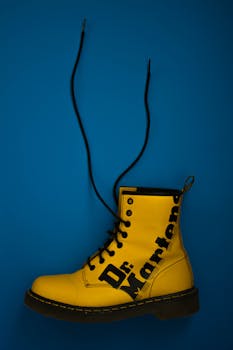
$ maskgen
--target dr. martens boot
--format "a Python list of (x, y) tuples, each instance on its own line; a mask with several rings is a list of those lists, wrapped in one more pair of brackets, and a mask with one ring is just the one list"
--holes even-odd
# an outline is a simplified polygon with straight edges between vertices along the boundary
[(37, 311), (45, 315), (72, 321), (109, 321), (147, 313), (151, 313), (161, 319), (165, 319), (190, 315), (198, 310), (198, 291), (194, 285), (192, 270), (187, 254), (183, 246), (180, 229), (180, 209), (184, 190), (143, 188), (121, 187), (119, 199), (119, 217), (123, 220), (115, 225), (112, 241), (101, 249), (89, 259), (82, 269), (70, 274), (43, 276), (36, 279), (26, 295), (26, 304)]
[(194, 284), (191, 266), (181, 238), (180, 225), (180, 215), (182, 199), (194, 182), (194, 177), (188, 177), (181, 190), (173, 189), (134, 187), (121, 186), (117, 197), (117, 185), (123, 177), (140, 159), (146, 147), (148, 139), (150, 126), (150, 116), (147, 98), (150, 78), (150, 60), (148, 65), (144, 99), (147, 120), (147, 124), (144, 143), (140, 152), (136, 158), (131, 164), (116, 180), (113, 189), (114, 197), (118, 206), (117, 214), (104, 200), (96, 186), (92, 170), (90, 149), (77, 106), (74, 90), (74, 78), (83, 45), (84, 33), (84, 24), (83, 26), (79, 50), (72, 74), (71, 81), (71, 95), (74, 108), (86, 147), (89, 175), (94, 190), (98, 198), (116, 219), (113, 231), (108, 231), (109, 237), (104, 245), (86, 261), (82, 268), (73, 273), (47, 276), (42, 276), (36, 279), (25, 295), (25, 303), (31, 308), (47, 316), (70, 321), (95, 322), (116, 320), (144, 314), (153, 314), (161, 319), (166, 319), (191, 315), (199, 309), (198, 291)]

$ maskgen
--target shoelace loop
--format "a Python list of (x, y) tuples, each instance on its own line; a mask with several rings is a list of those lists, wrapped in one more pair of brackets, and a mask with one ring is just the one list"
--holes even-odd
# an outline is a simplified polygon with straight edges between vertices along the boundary
[[(110, 236), (110, 237), (100, 249), (99, 247), (97, 251), (92, 257), (88, 257), (87, 262), (88, 265), (91, 271), (95, 269), (95, 265), (91, 263), (91, 260), (95, 258), (94, 257), (98, 256), (99, 258), (99, 263), (101, 264), (105, 262), (105, 260), (102, 255), (105, 250), (107, 252), (109, 256), (113, 256), (115, 255), (115, 251), (108, 248), (113, 241), (115, 240), (116, 244), (116, 246), (118, 249), (122, 248), (123, 244), (120, 240), (119, 242), (119, 232), (121, 235), (123, 239), (127, 238), (128, 234), (127, 232), (120, 229), (120, 222), (116, 222), (114, 225), (114, 230), (108, 230), (107, 232)], [(124, 222), (127, 223), (127, 222), (128, 221)]]

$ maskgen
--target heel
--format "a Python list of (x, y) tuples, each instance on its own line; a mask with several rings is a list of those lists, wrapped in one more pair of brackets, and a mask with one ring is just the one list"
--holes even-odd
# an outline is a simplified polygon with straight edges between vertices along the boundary
[(156, 317), (162, 320), (168, 319), (188, 316), (198, 311), (199, 309), (199, 297), (197, 288), (193, 288), (188, 291), (181, 292), (168, 296), (164, 297), (161, 301), (157, 302), (155, 309), (153, 313)]

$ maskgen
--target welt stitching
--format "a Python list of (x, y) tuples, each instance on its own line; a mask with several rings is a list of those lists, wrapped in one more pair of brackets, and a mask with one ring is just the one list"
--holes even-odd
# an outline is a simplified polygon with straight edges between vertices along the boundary
[(105, 308), (97, 309), (90, 309), (84, 308), (86, 309), (77, 306), (75, 307), (59, 304), (53, 301), (44, 300), (34, 295), (29, 291), (28, 292), (29, 295), (34, 299), (42, 303), (60, 308), (61, 308), (73, 311), (82, 311), (87, 313), (98, 312), (108, 312), (126, 309), (130, 308), (134, 308), (138, 306), (155, 302), (166, 301), (176, 299), (180, 297), (189, 295), (194, 293), (196, 291), (192, 290), (191, 291), (177, 295), (170, 296), (164, 297), (156, 297), (152, 299), (148, 300), (142, 301), (136, 304), (130, 304), (127, 306), (121, 306), (117, 307), (117, 306)]

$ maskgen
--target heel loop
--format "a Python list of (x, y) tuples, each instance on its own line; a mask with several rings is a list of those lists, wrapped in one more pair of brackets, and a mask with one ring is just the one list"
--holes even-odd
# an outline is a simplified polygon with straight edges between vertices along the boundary
[(181, 191), (183, 194), (189, 191), (191, 188), (195, 180), (195, 177), (193, 176), (188, 176), (185, 181), (184, 184), (184, 185)]

